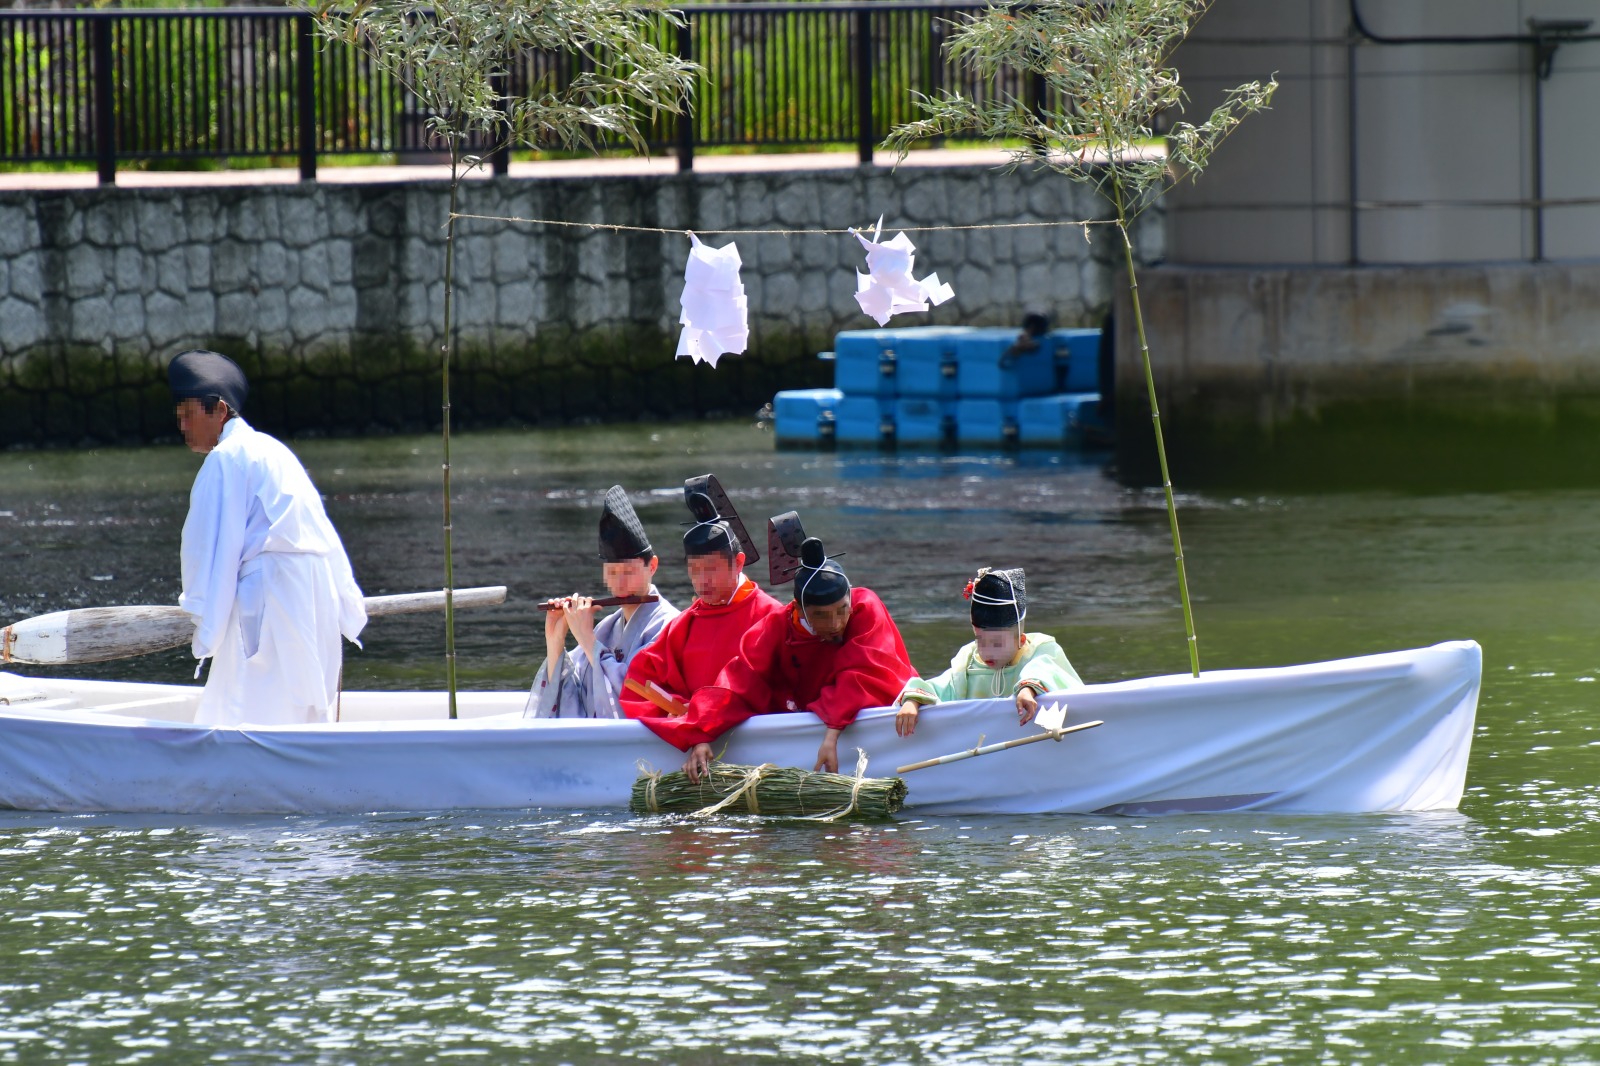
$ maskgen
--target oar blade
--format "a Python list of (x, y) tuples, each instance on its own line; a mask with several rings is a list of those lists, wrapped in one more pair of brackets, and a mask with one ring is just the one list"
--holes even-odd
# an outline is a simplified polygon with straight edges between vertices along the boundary
[(0, 633), (0, 660), (35, 665), (64, 665), (100, 662), (170, 650), (190, 643), (194, 633), (193, 619), (177, 606), (132, 606), (79, 609), (42, 615), (13, 624)]
[[(26, 619), (0, 629), (0, 667), (8, 663), (55, 666), (94, 663), (166, 651), (190, 644), (194, 638), (195, 620), (179, 607), (150, 605), (86, 608), (53, 613)], [(368, 614), (372, 617), (443, 610), (445, 593), (433, 592), (365, 598)], [(506, 597), (505, 586), (455, 590), (455, 608), (487, 606), (502, 603)]]

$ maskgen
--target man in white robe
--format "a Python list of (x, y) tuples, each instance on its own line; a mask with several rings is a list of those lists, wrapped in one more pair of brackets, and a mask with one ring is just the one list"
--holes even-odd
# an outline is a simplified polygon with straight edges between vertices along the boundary
[[(651, 581), (660, 563), (623, 488), (614, 485), (605, 496), (599, 527), (599, 542), (603, 581), (615, 597), (656, 596), (656, 601), (626, 605), (595, 624), (593, 599), (579, 595), (552, 601), (558, 607), (546, 614), (546, 656), (536, 676), (525, 710), (525, 717), (567, 717), (622, 718), (620, 698), (629, 665), (637, 653), (655, 640), (667, 623), (679, 614)], [(563, 653), (567, 632), (573, 635), (578, 647)]]
[(293, 724), (333, 720), (340, 687), (343, 636), (355, 642), (366, 622), (364, 600), (341, 542), (305, 469), (285, 444), (252, 428), (240, 415), (249, 388), (241, 370), (227, 357), (208, 351), (189, 351), (175, 357), (168, 370), (180, 428), (190, 449), (206, 456), (194, 484), (182, 536), (182, 608), (196, 619), (193, 655), (213, 659), (195, 721), (212, 725)]

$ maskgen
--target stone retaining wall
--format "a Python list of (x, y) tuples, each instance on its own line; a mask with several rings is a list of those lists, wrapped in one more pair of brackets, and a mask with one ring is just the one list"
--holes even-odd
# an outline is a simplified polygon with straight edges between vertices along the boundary
[[(448, 185), (419, 183), (0, 192), (0, 445), (147, 440), (174, 434), (162, 370), (170, 355), (189, 346), (210, 346), (239, 358), (253, 378), (252, 420), (279, 433), (423, 429), (439, 419), (438, 369)], [(628, 233), (465, 219), (458, 236), (453, 424), (460, 426), (750, 413), (780, 388), (828, 384), (831, 370), (814, 358), (838, 329), (871, 326), (852, 300), (861, 252), (853, 237), (812, 235), (739, 237), (753, 330), (751, 351), (714, 369), (673, 360), (687, 239), (678, 234)], [(887, 226), (962, 225), (1100, 217), (1105, 209), (1090, 192), (1055, 175), (971, 167), (910, 167), (652, 177), (472, 180), (462, 188), (461, 212), (682, 229), (839, 227), (885, 216)], [(1061, 325), (1098, 324), (1108, 305), (1116, 247), (1111, 232), (1058, 228), (917, 233), (919, 273), (935, 270), (955, 287), (956, 299), (927, 316), (906, 316), (895, 323), (1014, 324), (1027, 310), (1046, 310)], [(1162, 226), (1156, 219), (1140, 227), (1141, 253), (1159, 256)]]

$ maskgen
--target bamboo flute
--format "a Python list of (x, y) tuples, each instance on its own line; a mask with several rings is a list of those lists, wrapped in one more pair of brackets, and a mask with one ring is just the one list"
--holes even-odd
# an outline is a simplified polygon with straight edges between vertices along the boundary
[[(593, 607), (607, 607), (633, 605), (656, 602), (660, 599), (654, 594), (644, 596), (624, 596), (597, 598), (592, 601)], [(556, 599), (538, 604), (538, 609), (546, 612), (562, 609), (560, 604)]]

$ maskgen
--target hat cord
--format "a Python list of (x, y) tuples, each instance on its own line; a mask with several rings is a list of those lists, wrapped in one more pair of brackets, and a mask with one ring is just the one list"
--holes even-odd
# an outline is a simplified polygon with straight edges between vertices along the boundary
[[(821, 566), (813, 568), (802, 564), (802, 568), (808, 571), (807, 576), (797, 592), (796, 601), (800, 604), (803, 616), (805, 605), (804, 597), (810, 582), (824, 568)], [(848, 577), (840, 570), (840, 576), (845, 578), (847, 595), (852, 587)], [(823, 567), (829, 559), (825, 555)]]

